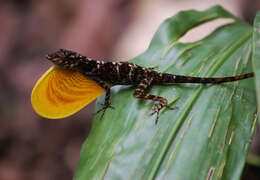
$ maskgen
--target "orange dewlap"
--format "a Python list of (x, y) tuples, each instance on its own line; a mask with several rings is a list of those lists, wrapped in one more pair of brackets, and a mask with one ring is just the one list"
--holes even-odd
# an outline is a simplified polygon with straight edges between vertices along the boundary
[(31, 98), (31, 102), (34, 109), (40, 116), (51, 119), (57, 119), (66, 117), (71, 115), (77, 112), (84, 107), (90, 103), (106, 91), (94, 81), (87, 78), (79, 72), (70, 70), (66, 70), (56, 67), (51, 67), (37, 82), (32, 91)]

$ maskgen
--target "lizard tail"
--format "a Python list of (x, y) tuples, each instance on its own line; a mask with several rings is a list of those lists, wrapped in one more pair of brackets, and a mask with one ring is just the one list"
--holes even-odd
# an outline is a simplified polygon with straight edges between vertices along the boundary
[(252, 72), (250, 73), (244, 74), (236, 76), (226, 77), (214, 77), (210, 78), (198, 77), (184, 76), (168, 74), (163, 74), (163, 76), (162, 78), (164, 83), (200, 83), (204, 84), (211, 83), (216, 84), (220, 83), (231, 82), (240, 80), (252, 77), (254, 76), (254, 73)]

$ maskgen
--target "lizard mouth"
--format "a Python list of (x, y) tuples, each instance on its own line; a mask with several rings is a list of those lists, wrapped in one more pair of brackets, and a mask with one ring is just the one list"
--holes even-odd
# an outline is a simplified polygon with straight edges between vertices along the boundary
[(62, 50), (60, 50), (53, 53), (49, 54), (46, 55), (46, 59), (50, 60), (51, 61), (56, 64), (58, 63), (58, 64), (62, 63), (62, 62), (66, 56), (65, 52)]
[(51, 54), (47, 54), (45, 57), (46, 59), (51, 60), (53, 57), (52, 58)]
[(46, 56), (46, 60), (47, 59), (54, 63), (55, 64), (56, 64), (60, 61), (61, 61), (60, 57), (55, 55), (56, 54), (47, 54)]

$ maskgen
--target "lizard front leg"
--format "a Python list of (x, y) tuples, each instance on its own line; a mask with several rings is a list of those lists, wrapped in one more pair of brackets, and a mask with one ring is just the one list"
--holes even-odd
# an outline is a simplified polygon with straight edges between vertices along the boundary
[(91, 79), (92, 79), (98, 83), (101, 87), (105, 89), (106, 93), (105, 96), (105, 100), (103, 104), (100, 105), (104, 106), (95, 113), (96, 114), (97, 114), (101, 112), (102, 112), (101, 119), (103, 118), (105, 112), (108, 108), (112, 108), (113, 110), (113, 108), (110, 103), (110, 87), (102, 80), (96, 77), (91, 77)]
[(159, 113), (162, 108), (167, 106), (168, 104), (167, 99), (166, 99), (162, 97), (145, 93), (145, 91), (151, 84), (153, 80), (152, 78), (148, 78), (150, 79), (145, 79), (140, 82), (137, 87), (134, 93), (134, 97), (142, 99), (150, 100), (155, 101), (159, 101), (159, 103), (155, 105), (153, 110), (152, 115), (156, 113), (157, 115), (155, 122), (156, 125), (158, 123)]

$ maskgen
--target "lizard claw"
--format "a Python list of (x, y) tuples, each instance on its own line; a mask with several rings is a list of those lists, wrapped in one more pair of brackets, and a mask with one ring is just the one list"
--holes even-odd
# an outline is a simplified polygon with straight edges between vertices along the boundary
[(105, 104), (107, 103), (97, 103), (103, 107), (98, 111), (98, 112), (103, 109), (111, 108), (112, 109), (116, 109), (109, 103)]
[[(151, 114), (149, 115), (154, 115), (156, 112), (156, 117), (155, 124), (157, 124), (159, 119), (159, 113), (162, 108), (158, 103), (157, 106), (156, 104), (152, 110)], [(169, 109), (170, 110), (174, 110), (178, 108), (179, 107), (171, 107), (167, 105), (165, 106), (163, 106)]]
[(156, 107), (158, 106), (155, 106), (152, 111), (150, 115), (154, 115), (156, 112), (156, 117), (155, 124), (159, 123), (158, 122), (159, 116), (159, 111), (161, 110)]
[(101, 111), (102, 113), (102, 114), (100, 118), (101, 119), (102, 119), (105, 113), (105, 112), (108, 108), (115, 109), (110, 103), (105, 104), (104, 102), (104, 104), (98, 103), (103, 106), (103, 107), (93, 114), (95, 114), (95, 115), (100, 113)]

